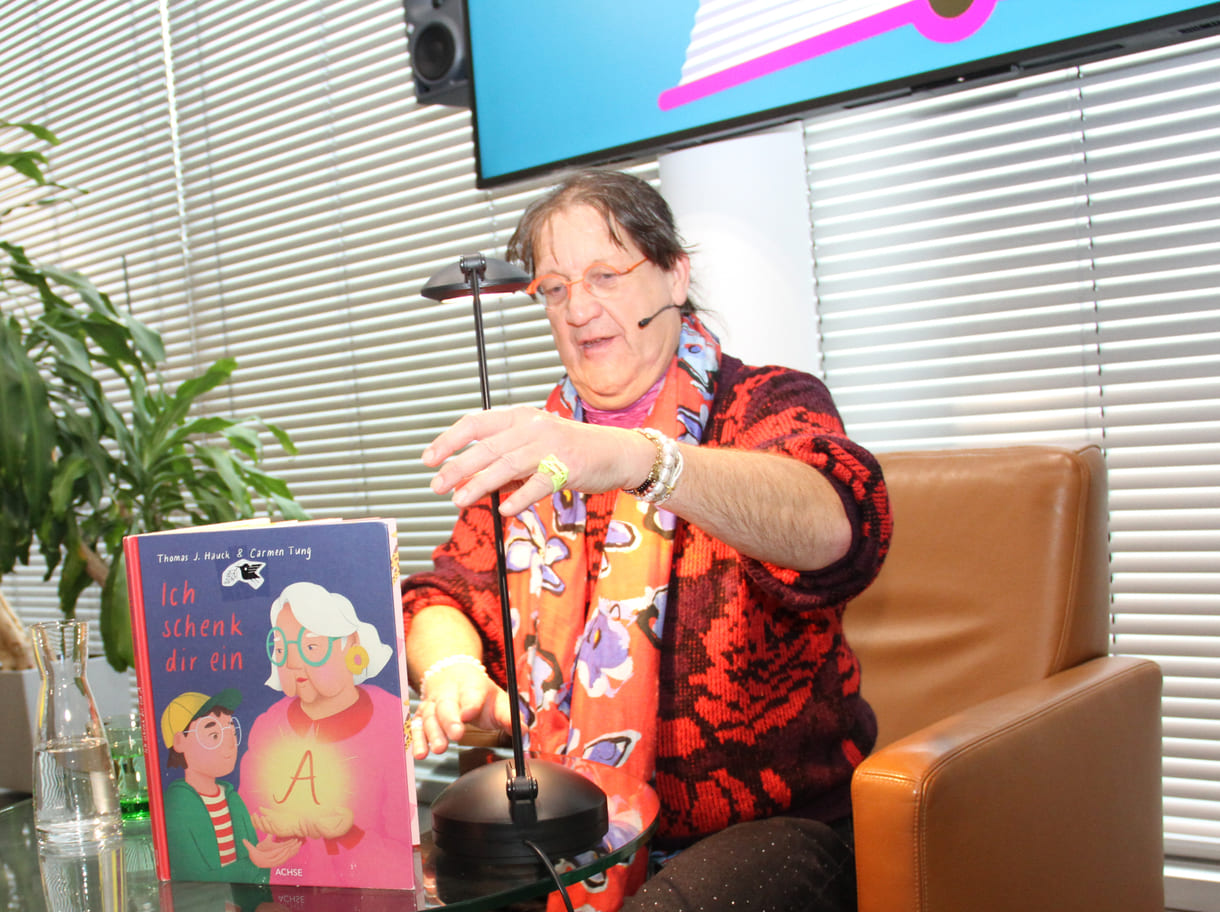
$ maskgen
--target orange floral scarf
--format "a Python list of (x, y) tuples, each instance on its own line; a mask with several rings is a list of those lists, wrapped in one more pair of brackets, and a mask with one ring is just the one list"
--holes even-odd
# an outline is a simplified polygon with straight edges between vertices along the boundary
[[(505, 532), (520, 702), (528, 747), (549, 753), (577, 756), (622, 768), (645, 782), (652, 781), (655, 766), (660, 644), (670, 577), (675, 516), (620, 491), (591, 497), (613, 498), (613, 509), (604, 536), (586, 535), (587, 495), (563, 489), (510, 520)], [(682, 442), (699, 443), (710, 409), (720, 357), (719, 341), (694, 316), (685, 319), (676, 353), (646, 425)], [(598, 897), (586, 897), (588, 908), (611, 909), (643, 881), (643, 853), (631, 872), (607, 879)], [(566, 377), (548, 399), (547, 411), (581, 421), (584, 408)]]

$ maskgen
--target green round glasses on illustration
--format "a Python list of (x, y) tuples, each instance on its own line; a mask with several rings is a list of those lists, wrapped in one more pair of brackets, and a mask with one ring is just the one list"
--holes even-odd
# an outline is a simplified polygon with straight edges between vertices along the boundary
[(619, 290), (622, 278), (628, 275), (646, 262), (648, 258), (644, 257), (626, 269), (619, 270), (604, 263), (596, 262), (589, 266), (579, 278), (570, 281), (555, 273), (547, 273), (535, 278), (525, 290), (531, 295), (541, 294), (546, 306), (551, 308), (560, 306), (569, 299), (571, 286), (580, 283), (589, 294), (600, 299), (612, 296)]
[(284, 665), (287, 660), (287, 647), (295, 645), (303, 661), (307, 664), (315, 667), (324, 664), (330, 656), (334, 644), (340, 637), (326, 637), (310, 633), (302, 628), (295, 639), (289, 640), (283, 630), (277, 626), (269, 631), (267, 639), (267, 653), (272, 664), (278, 667)]
[(239, 719), (235, 716), (231, 716), (229, 723), (223, 723), (214, 716), (206, 716), (194, 721), (193, 725), (182, 734), (189, 736), (194, 735), (201, 746), (211, 750), (217, 749), (223, 741), (225, 732), (232, 730), (236, 745), (241, 745), (242, 731)]

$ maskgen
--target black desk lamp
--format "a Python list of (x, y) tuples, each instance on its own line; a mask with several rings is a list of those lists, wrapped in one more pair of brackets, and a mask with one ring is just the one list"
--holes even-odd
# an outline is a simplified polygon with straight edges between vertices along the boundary
[[(578, 773), (560, 764), (535, 758), (528, 765), (525, 761), (514, 655), (503, 528), (498, 492), (492, 491), (491, 500), (510, 707), (513, 761), (489, 764), (467, 772), (448, 786), (432, 804), (431, 813), (434, 844), (445, 853), (484, 861), (509, 862), (537, 858), (538, 849), (548, 855), (572, 855), (596, 846), (608, 830), (607, 800), (603, 790)], [(456, 266), (446, 267), (431, 278), (421, 294), (439, 302), (472, 295), (483, 409), (491, 408), (480, 292), (505, 293), (525, 290), (531, 277), (506, 262), (478, 254), (462, 256)]]

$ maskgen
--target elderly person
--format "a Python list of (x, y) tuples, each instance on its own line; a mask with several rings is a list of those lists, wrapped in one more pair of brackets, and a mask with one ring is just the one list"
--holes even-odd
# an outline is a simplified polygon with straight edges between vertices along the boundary
[(595, 171), (574, 175), (527, 210), (509, 245), (509, 255), (533, 273), (566, 374), (542, 410), (514, 407), (465, 415), (424, 449), (436, 494), (450, 494), (461, 512), (451, 539), (434, 553), (435, 568), (403, 582), (409, 670), (422, 695), (413, 738), (418, 756), (442, 750), (468, 726), (508, 727), (508, 709), (488, 493), (502, 492), (520, 699), (531, 748), (588, 757), (625, 768), (655, 785), (662, 807), (654, 847), (668, 863), (631, 901), (641, 908), (694, 908), (704, 888), (719, 906), (757, 901), (763, 883), (770, 908), (855, 908), (849, 784), (852, 772), (875, 740), (875, 718), (859, 692), (859, 666), (841, 630), (844, 605), (876, 576), (888, 543), (891, 516), (879, 466), (870, 454), (847, 438), (826, 387), (810, 375), (777, 367), (751, 367), (723, 352), (689, 297), (690, 265), (667, 204), (650, 185), (624, 173)]
[(289, 584), (271, 605), (267, 649), (270, 671), (266, 685), (285, 694), (254, 720), (241, 766), (240, 789), (258, 830), (302, 842), (289, 871), (273, 870), (271, 883), (291, 883), (299, 870), (308, 872), (310, 882), (338, 886), (401, 887), (401, 857), (411, 858), (411, 837), (401, 824), (411, 809), (403, 783), (385, 775), (380, 762), (390, 750), (402, 749), (402, 698), (368, 681), (384, 669), (394, 654), (372, 624), (361, 621), (351, 600), (310, 581)]

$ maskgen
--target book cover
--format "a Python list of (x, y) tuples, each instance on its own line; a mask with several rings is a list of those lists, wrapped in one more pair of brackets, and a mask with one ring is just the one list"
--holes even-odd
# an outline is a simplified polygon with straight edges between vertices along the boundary
[(124, 542), (157, 874), (163, 880), (399, 889), (414, 887), (413, 848), (419, 837), (412, 759), (407, 746), (408, 694), (398, 580), (396, 531), (392, 521), (368, 519), (205, 526), (129, 537)]

